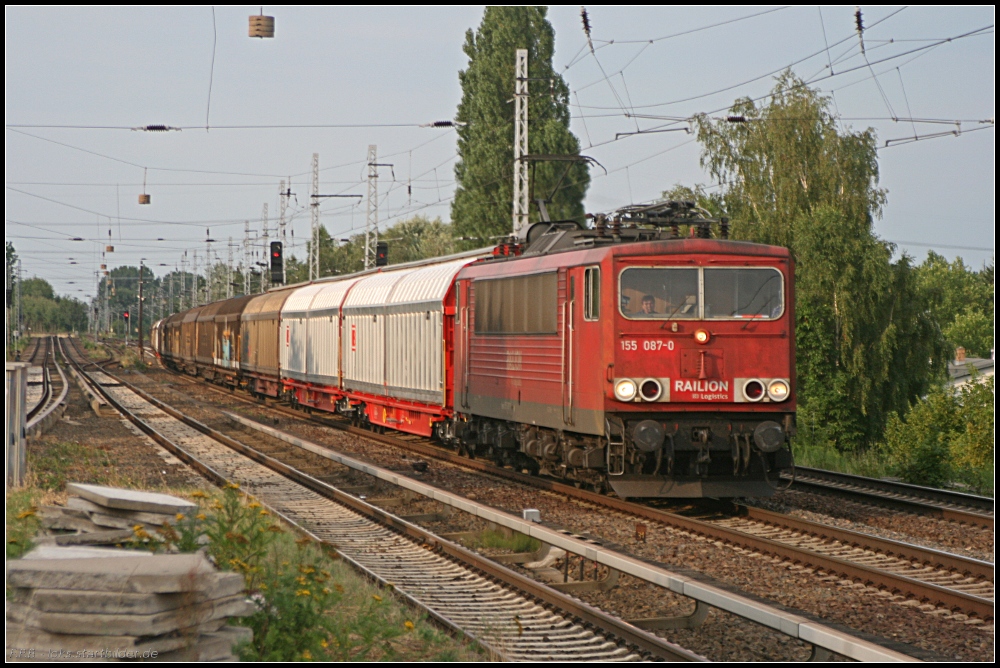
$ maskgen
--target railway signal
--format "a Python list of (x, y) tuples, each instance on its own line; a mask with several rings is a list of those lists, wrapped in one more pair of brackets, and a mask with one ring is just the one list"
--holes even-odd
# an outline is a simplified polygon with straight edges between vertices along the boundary
[(386, 266), (388, 263), (388, 243), (380, 241), (376, 243), (375, 266), (378, 267)]
[(270, 242), (270, 263), (271, 283), (275, 285), (283, 284), (284, 280), (283, 263), (283, 244), (279, 241)]

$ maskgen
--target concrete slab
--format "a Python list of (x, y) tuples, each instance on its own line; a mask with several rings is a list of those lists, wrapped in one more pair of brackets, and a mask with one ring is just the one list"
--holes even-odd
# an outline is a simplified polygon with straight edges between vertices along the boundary
[(40, 506), (37, 510), (37, 515), (41, 518), (52, 516), (62, 517), (63, 516), (78, 517), (82, 519), (86, 519), (90, 516), (83, 510), (70, 507), (60, 506)]
[[(90, 520), (100, 527), (107, 528), (124, 529), (133, 530), (137, 524), (148, 531), (152, 531), (163, 526), (163, 521), (153, 524), (139, 521), (125, 517), (112, 516), (99, 513), (90, 513)], [(169, 524), (173, 524), (173, 518), (170, 518)]]
[(47, 658), (50, 654), (62, 659), (67, 658), (64, 653), (70, 654), (70, 658), (87, 658), (84, 656), (77, 656), (78, 652), (94, 651), (98, 649), (116, 649), (142, 651), (171, 652), (183, 648), (191, 643), (191, 638), (179, 635), (150, 638), (134, 636), (112, 635), (107, 636), (51, 634), (43, 630), (8, 621), (6, 625), (6, 642), (7, 656), (12, 657), (10, 650), (34, 648), (37, 658)]
[(67, 546), (43, 545), (34, 548), (23, 556), (22, 559), (85, 559), (90, 558), (97, 559), (131, 557), (141, 556), (146, 557), (151, 557), (153, 553), (111, 548), (80, 546)]
[(161, 526), (165, 520), (172, 523), (176, 521), (176, 514), (170, 514), (125, 510), (111, 508), (94, 503), (81, 497), (71, 496), (67, 501), (67, 507), (87, 513), (89, 518), (91, 512), (108, 516), (124, 518), (137, 522), (145, 523), (157, 526)]
[(42, 612), (96, 614), (129, 614), (146, 615), (175, 610), (182, 607), (231, 597), (242, 594), (244, 584), (241, 578), (216, 578), (202, 591), (171, 594), (143, 594), (93, 591), (13, 588), (10, 601), (23, 604)]
[(202, 634), (193, 645), (174, 651), (158, 655), (155, 661), (183, 661), (187, 662), (202, 661), (222, 661), (235, 657), (232, 650), (234, 646), (240, 642), (241, 637), (225, 631), (234, 628), (228, 626), (215, 633)]
[(69, 531), (78, 531), (89, 532), (102, 530), (101, 528), (90, 519), (53, 513), (49, 513), (40, 517), (41, 526), (46, 529)]
[(20, 603), (8, 603), (8, 618), (27, 627), (39, 628), (50, 633), (74, 635), (83, 633), (96, 635), (158, 636), (212, 621), (252, 615), (257, 608), (240, 593), (239, 595), (152, 614), (99, 614), (42, 612)]
[(112, 560), (88, 558), (78, 559), (45, 559), (15, 560), (7, 562), (8, 576), (8, 585), (18, 587), (80, 590), (117, 591), (131, 593), (174, 593), (198, 590), (205, 586), (207, 576), (215, 572), (214, 566), (201, 553), (187, 554), (123, 557)]
[(197, 504), (180, 498), (160, 493), (123, 489), (78, 483), (67, 483), (66, 488), (67, 492), (77, 495), (96, 504), (111, 508), (174, 515), (178, 513), (189, 514), (198, 508)]
[(119, 545), (129, 540), (134, 534), (132, 530), (106, 529), (98, 526), (98, 531), (80, 533), (76, 534), (66, 534), (45, 536), (34, 539), (35, 545), (66, 546), (109, 545)]

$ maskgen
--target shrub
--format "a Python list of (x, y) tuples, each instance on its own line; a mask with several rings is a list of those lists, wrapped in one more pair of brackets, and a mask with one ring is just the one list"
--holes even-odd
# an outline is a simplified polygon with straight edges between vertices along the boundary
[(941, 388), (935, 388), (925, 397), (916, 402), (902, 419), (895, 414), (891, 415), (887, 425), (884, 447), (892, 471), (908, 483), (940, 487), (950, 479), (949, 456), (949, 441), (958, 426), (957, 414), (958, 404), (955, 397)]
[(974, 376), (972, 380), (960, 387), (956, 420), (959, 428), (950, 440), (950, 455), (956, 478), (972, 487), (980, 493), (992, 494), (995, 436), (994, 406), (995, 402), (995, 382), (992, 376), (981, 380)]

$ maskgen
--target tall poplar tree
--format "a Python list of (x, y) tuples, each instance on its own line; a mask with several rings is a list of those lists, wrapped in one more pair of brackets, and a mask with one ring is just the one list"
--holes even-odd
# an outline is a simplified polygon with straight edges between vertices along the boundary
[(796, 262), (796, 336), (800, 434), (808, 440), (833, 443), (842, 450), (861, 449), (881, 439), (889, 414), (901, 414), (942, 374), (945, 358), (944, 338), (930, 311), (929, 295), (921, 287), (909, 256), (892, 262), (894, 246), (877, 238), (872, 228), (886, 201), (886, 192), (880, 188), (875, 134), (871, 128), (859, 131), (841, 128), (829, 109), (829, 100), (788, 71), (779, 77), (769, 99), (759, 105), (746, 98), (736, 101), (723, 121), (700, 117), (697, 128), (703, 148), (702, 163), (724, 187), (721, 202), (733, 221), (734, 237), (790, 247)]
[[(455, 168), (457, 187), (450, 215), (456, 235), (476, 238), (466, 246), (481, 245), (492, 238), (512, 233), (515, 61), (517, 49), (528, 49), (529, 96), (529, 154), (579, 154), (579, 142), (569, 129), (569, 90), (564, 80), (553, 70), (554, 30), (547, 20), (545, 7), (488, 7), (476, 32), (468, 29), (463, 49), (469, 59), (468, 68), (459, 73), (463, 94), (456, 118), (465, 125), (458, 128), (459, 160)], [(590, 180), (587, 166), (579, 163), (537, 162), (530, 171), (532, 199), (552, 197), (547, 209), (553, 220), (573, 219), (583, 222), (583, 200)], [(531, 202), (531, 223), (538, 220), (537, 207)], [(568, 165), (570, 171), (556, 188)]]

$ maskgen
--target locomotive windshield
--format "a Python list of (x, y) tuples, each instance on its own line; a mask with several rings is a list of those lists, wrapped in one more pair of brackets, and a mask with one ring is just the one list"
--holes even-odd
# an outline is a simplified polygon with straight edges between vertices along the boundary
[(780, 272), (772, 268), (699, 268), (636, 267), (625, 269), (620, 276), (620, 308), (622, 315), (630, 319), (771, 319), (780, 317), (783, 311), (783, 280)]

